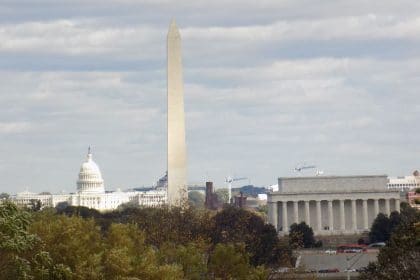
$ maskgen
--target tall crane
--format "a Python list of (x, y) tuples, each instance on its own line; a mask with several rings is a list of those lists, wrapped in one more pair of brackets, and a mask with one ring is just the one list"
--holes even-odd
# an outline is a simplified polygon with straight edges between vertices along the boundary
[(231, 202), (232, 194), (232, 183), (238, 181), (245, 180), (249, 179), (245, 177), (235, 178), (231, 178), (233, 177), (229, 176), (225, 178), (225, 181), (228, 185), (228, 198), (229, 203)]
[(300, 173), (305, 170), (310, 169), (316, 169), (315, 174), (316, 176), (320, 176), (324, 174), (324, 171), (317, 169), (317, 166), (313, 165), (310, 165), (303, 164), (296, 166), (294, 169), (295, 172), (299, 172)]
[(306, 169), (314, 169), (317, 167), (314, 165), (299, 165), (295, 167), (294, 170), (294, 171), (299, 172), (300, 172)]

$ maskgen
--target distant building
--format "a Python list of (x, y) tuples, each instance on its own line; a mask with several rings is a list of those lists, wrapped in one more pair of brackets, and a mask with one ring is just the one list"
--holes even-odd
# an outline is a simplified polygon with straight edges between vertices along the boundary
[(352, 234), (368, 231), (377, 214), (381, 212), (388, 215), (393, 211), (400, 211), (400, 195), (399, 190), (387, 189), (387, 175), (377, 176), (330, 176), (300, 177), (278, 178), (278, 191), (268, 193), (268, 214), (269, 222), (274, 225), (280, 234), (287, 234), (291, 224), (303, 221), (312, 227), (316, 235)]
[(397, 189), (401, 191), (411, 190), (412, 189), (419, 188), (420, 186), (420, 174), (417, 170), (412, 173), (414, 174), (409, 176), (395, 177), (389, 177), (388, 179), (388, 183), (387, 185), (388, 189)]
[(26, 191), (17, 194), (10, 198), (17, 204), (23, 206), (30, 206), (35, 201), (39, 201), (42, 207), (55, 207), (60, 204), (72, 206), (82, 206), (95, 209), (101, 211), (113, 210), (125, 203), (130, 203), (141, 206), (157, 206), (167, 203), (167, 197), (166, 190), (162, 188), (158, 188), (146, 191), (123, 191), (119, 190), (112, 192), (106, 192), (104, 186), (104, 182), (99, 168), (92, 158), (92, 155), (89, 149), (86, 161), (82, 163), (77, 182), (77, 192), (69, 194), (53, 194), (45, 193), (37, 194)]
[(413, 191), (407, 193), (407, 201), (411, 207), (416, 208), (420, 210), (420, 193), (417, 193)]
[(204, 204), (206, 209), (215, 210), (221, 207), (221, 203), (219, 202), (217, 194), (214, 192), (213, 183), (214, 182), (206, 182), (205, 197), (205, 202)]
[(245, 208), (245, 207), (247, 204), (247, 196), (244, 196), (242, 192), (238, 195), (235, 195), (234, 198), (234, 205), (239, 208)]

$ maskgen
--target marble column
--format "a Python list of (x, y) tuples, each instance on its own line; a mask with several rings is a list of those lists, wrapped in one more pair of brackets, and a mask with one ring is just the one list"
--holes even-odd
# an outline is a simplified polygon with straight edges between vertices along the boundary
[(363, 218), (364, 226), (364, 230), (368, 230), (369, 229), (368, 214), (368, 202), (365, 198), (363, 201)]
[(340, 228), (343, 232), (345, 229), (345, 206), (344, 204), (345, 200), (340, 200)]
[(379, 201), (378, 199), (374, 199), (374, 217), (376, 218), (379, 213)]
[(283, 228), (283, 232), (286, 233), (289, 231), (288, 223), (287, 206), (287, 201), (283, 201), (282, 204), (283, 226), (282, 224)]
[(294, 220), (297, 225), (299, 223), (298, 210), (298, 201), (294, 201), (293, 203), (294, 209)]
[(352, 200), (351, 202), (352, 208), (352, 229), (355, 231), (357, 231), (357, 215), (356, 200)]
[(270, 215), (269, 217), (270, 219), (269, 223), (270, 222), (275, 228), (277, 232), (278, 230), (278, 215), (277, 202), (271, 202), (270, 204), (269, 202), (270, 212), (269, 210)]
[(385, 199), (385, 211), (386, 215), (388, 215), (389, 217), (390, 213), (390, 199)]
[(334, 227), (333, 229), (333, 206), (332, 202), (334, 201), (330, 200), (328, 202), (329, 222), (329, 230), (332, 231), (333, 231)]
[(322, 218), (321, 214), (322, 216), (321, 207), (321, 201), (316, 201), (317, 221), (317, 227), (319, 232), (323, 230), (322, 225)]
[(305, 219), (308, 226), (310, 226), (310, 204), (309, 202), (311, 201), (305, 201)]
[(395, 199), (395, 210), (398, 212), (400, 212), (400, 199)]

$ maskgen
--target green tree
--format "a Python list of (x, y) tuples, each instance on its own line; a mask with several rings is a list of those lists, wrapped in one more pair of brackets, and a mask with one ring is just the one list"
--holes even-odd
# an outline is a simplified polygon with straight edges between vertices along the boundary
[[(11, 275), (18, 276), (20, 272), (25, 273), (26, 269), (21, 269), (25, 263), (29, 261), (23, 258), (26, 253), (33, 249), (38, 241), (37, 236), (29, 233), (27, 230), (30, 224), (31, 218), (30, 214), (26, 211), (20, 209), (13, 203), (7, 201), (0, 205), (0, 271), (7, 272), (6, 275)], [(0, 277), (4, 277), (6, 273), (1, 273)]]
[(75, 276), (75, 279), (101, 279), (102, 275), (101, 258), (103, 248), (104, 247), (99, 229), (93, 220), (85, 220), (79, 217), (69, 217), (62, 215), (55, 215), (50, 212), (43, 212), (30, 227), (30, 231), (38, 236), (42, 239), (45, 250), (49, 252), (55, 263), (62, 263), (70, 267)]
[(391, 236), (385, 247), (381, 248), (376, 262), (370, 263), (366, 271), (360, 275), (360, 279), (371, 280), (412, 280), (419, 279), (420, 271), (420, 265), (419, 261), (420, 257), (420, 212), (417, 210), (412, 208), (404, 204), (401, 206), (400, 223), (391, 234)]
[(102, 216), (100, 212), (95, 209), (85, 207), (81, 206), (68, 206), (64, 208), (57, 209), (57, 213), (59, 214), (63, 214), (70, 217), (75, 216), (76, 216), (84, 218), (99, 218)]
[[(185, 209), (174, 207), (161, 207), (159, 208), (129, 208), (119, 212), (110, 213), (103, 216), (105, 222), (112, 221), (122, 223), (132, 223), (137, 225), (146, 235), (146, 243), (158, 247), (167, 242), (171, 242), (184, 245), (197, 240), (208, 240), (212, 227), (211, 213), (203, 209), (197, 209), (193, 207)], [(101, 225), (106, 229), (106, 224)]]
[(161, 263), (166, 264), (177, 264), (181, 266), (186, 279), (197, 279), (197, 280), (205, 278), (207, 271), (208, 252), (209, 247), (207, 244), (191, 243), (184, 245), (177, 245), (173, 243), (164, 243), (159, 249), (159, 258)]
[(289, 244), (294, 248), (301, 248), (299, 247), (309, 248), (314, 247), (315, 243), (314, 234), (312, 228), (308, 226), (305, 222), (302, 222), (298, 224), (295, 223), (290, 226), (289, 237)]
[(49, 253), (42, 250), (41, 241), (36, 235), (28, 232), (31, 221), (31, 214), (25, 210), (20, 209), (10, 202), (6, 202), (0, 206), (0, 279), (71, 279), (72, 275), (68, 267), (62, 264), (57, 264), (53, 263)]
[(0, 200), (4, 200), (9, 199), (10, 195), (7, 193), (3, 193), (5, 192), (1, 193), (0, 194)]
[(249, 253), (251, 262), (255, 266), (263, 264), (270, 265), (276, 265), (282, 257), (283, 253), (288, 252), (281, 247), (277, 234), (273, 226), (265, 223), (263, 219), (258, 215), (250, 211), (229, 206), (216, 214), (213, 219), (214, 228), (212, 231), (212, 243), (215, 245), (219, 243), (244, 243), (246, 251)]
[(192, 191), (188, 193), (188, 197), (190, 205), (197, 208), (201, 208), (204, 207), (205, 196), (200, 192), (196, 191)]
[(29, 209), (34, 212), (40, 211), (42, 207), (42, 204), (40, 200), (35, 199), (31, 199), (30, 202)]
[(268, 272), (262, 267), (253, 268), (249, 263), (249, 258), (245, 250), (244, 246), (235, 246), (232, 244), (217, 244), (210, 258), (209, 264), (208, 266), (210, 279), (268, 279)]
[[(391, 232), (395, 230), (399, 225), (401, 222), (401, 216), (399, 212), (395, 211), (392, 211), (389, 217), (390, 223), (390, 230)], [(404, 209), (403, 211), (405, 211)]]
[(224, 204), (229, 203), (229, 190), (226, 188), (220, 188), (215, 191), (215, 192), (217, 196), (219, 201)]
[(369, 239), (371, 243), (378, 242), (385, 242), (389, 240), (391, 232), (390, 220), (385, 214), (381, 213), (379, 213), (375, 219), (371, 227), (371, 229), (369, 233)]
[(129, 278), (148, 279), (183, 279), (183, 273), (181, 267), (177, 264), (169, 264), (159, 265), (157, 256), (155, 251), (152, 247), (145, 244), (145, 235), (135, 225), (129, 224), (111, 224), (105, 240), (104, 261), (103, 266), (105, 269), (105, 279), (125, 279)]

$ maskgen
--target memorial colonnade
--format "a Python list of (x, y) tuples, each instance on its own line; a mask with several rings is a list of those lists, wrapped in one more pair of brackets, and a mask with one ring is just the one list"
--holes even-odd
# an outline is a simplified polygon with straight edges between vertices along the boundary
[(372, 223), (375, 218), (379, 213), (383, 213), (389, 216), (392, 211), (400, 211), (400, 200), (391, 193), (383, 193), (378, 198), (377, 193), (360, 192), (360, 193), (325, 194), (321, 193), (290, 194), (280, 194), (272, 196), (268, 203), (269, 211), (269, 220), (281, 234), (287, 234), (292, 223), (299, 223), (303, 221), (311, 227), (316, 235), (345, 234), (354, 234), (369, 230)]

